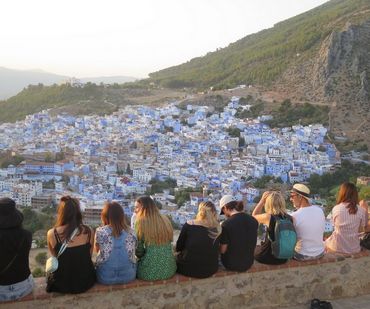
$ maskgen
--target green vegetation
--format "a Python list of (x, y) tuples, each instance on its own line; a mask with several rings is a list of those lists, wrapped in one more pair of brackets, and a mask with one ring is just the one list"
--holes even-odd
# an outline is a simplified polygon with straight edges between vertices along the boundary
[(40, 267), (36, 267), (32, 272), (33, 277), (36, 278), (41, 277), (45, 277), (45, 273)]
[(248, 118), (257, 118), (259, 115), (260, 117), (263, 111), (264, 111), (265, 105), (263, 102), (259, 101), (254, 105), (252, 106), (251, 107), (249, 111), (240, 109), (237, 111), (236, 116), (237, 117), (241, 119)]
[(280, 184), (283, 183), (283, 182), (280, 177), (278, 178), (272, 177), (274, 176), (265, 175), (255, 181), (254, 183), (254, 187), (262, 189), (267, 187), (265, 186), (269, 183), (274, 184), (272, 183), (276, 183)]
[[(331, 208), (335, 205), (336, 195), (341, 184), (348, 181), (356, 183), (357, 177), (365, 175), (370, 175), (370, 166), (363, 163), (357, 164), (353, 164), (348, 161), (343, 161), (342, 166), (333, 173), (326, 173), (321, 176), (316, 174), (311, 175), (309, 179), (309, 185), (312, 194), (320, 194), (321, 197), (327, 200), (327, 207), (326, 212), (330, 212)], [(370, 187), (359, 187), (359, 195), (361, 199), (366, 198), (370, 198)]]
[(54, 216), (43, 213), (39, 213), (29, 208), (24, 208), (22, 211), (24, 216), (23, 227), (27, 230), (29, 230), (32, 234), (37, 231), (40, 230), (46, 230), (53, 226), (54, 220)]
[(187, 188), (183, 189), (179, 189), (175, 194), (175, 200), (176, 204), (180, 207), (186, 203), (184, 202), (190, 201), (190, 193), (193, 192), (202, 192), (202, 189), (200, 188)]
[(369, 18), (369, 13), (363, 13), (370, 8), (368, 0), (348, 0), (346, 1), (330, 1), (312, 10), (279, 23), (272, 28), (248, 36), (226, 47), (210, 53), (203, 57), (199, 57), (180, 65), (172, 67), (150, 74), (150, 82), (154, 82), (164, 86), (177, 88), (190, 87), (208, 88), (212, 86), (214, 90), (230, 88), (240, 84), (260, 84), (267, 85), (278, 78), (291, 64), (303, 61), (316, 52), (321, 43), (335, 30), (342, 29), (347, 22), (358, 24)]
[(10, 165), (16, 166), (20, 163), (25, 160), (25, 158), (19, 155), (13, 155), (11, 151), (6, 151), (4, 152), (0, 152), (0, 167), (2, 168), (6, 168)]
[(35, 258), (36, 262), (41, 265), (45, 265), (47, 259), (47, 255), (46, 252), (41, 252), (37, 254)]
[(231, 127), (226, 130), (228, 133), (230, 137), (240, 137), (241, 130), (235, 127)]
[[(355, 151), (359, 152), (368, 151), (368, 147), (364, 139), (349, 139), (345, 141), (340, 141), (333, 139), (335, 143), (336, 146), (341, 153), (346, 153), (352, 151), (352, 150)], [(367, 158), (365, 154), (364, 160), (368, 160), (368, 156)], [(333, 137), (332, 134), (331, 137)]]
[[(87, 83), (82, 87), (75, 87), (68, 84), (45, 86), (41, 84), (37, 85), (31, 85), (21, 91), (21, 92), (5, 101), (0, 101), (0, 107), (1, 111), (0, 118), (0, 122), (9, 122), (24, 119), (26, 115), (35, 113), (45, 109), (56, 108), (59, 113), (66, 111), (72, 114), (95, 114), (102, 115), (111, 113), (117, 110), (120, 105), (124, 105), (128, 103), (126, 97), (127, 93), (133, 96), (147, 95), (147, 91), (140, 89), (136, 89), (136, 93), (133, 89), (125, 89), (123, 85), (118, 87), (102, 85), (97, 85), (93, 83)], [(137, 84), (136, 88), (141, 85)]]
[(162, 181), (155, 179), (154, 179), (149, 182), (151, 185), (151, 189), (149, 193), (150, 194), (161, 193), (166, 189), (171, 189), (175, 188), (177, 184), (175, 179), (169, 178), (168, 178), (163, 181)]
[(273, 128), (276, 127), (289, 127), (298, 123), (302, 125), (307, 125), (315, 123), (319, 123), (324, 125), (328, 125), (328, 119), (329, 107), (325, 106), (316, 106), (308, 103), (292, 105), (291, 100), (285, 100), (280, 106), (278, 110), (272, 113), (273, 119), (266, 122), (268, 124)]

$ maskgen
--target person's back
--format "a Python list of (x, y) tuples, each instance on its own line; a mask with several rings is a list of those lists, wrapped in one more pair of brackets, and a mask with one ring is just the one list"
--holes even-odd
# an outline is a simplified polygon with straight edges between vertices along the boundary
[(246, 271), (251, 267), (254, 261), (254, 251), (256, 246), (258, 223), (256, 219), (249, 215), (244, 213), (235, 213), (222, 224), (222, 231), (219, 243), (227, 245), (227, 251), (221, 255), (221, 261), (225, 268), (234, 271)]
[(58, 268), (53, 272), (47, 274), (47, 285), (46, 292), (79, 293), (83, 292), (92, 287), (95, 282), (95, 270), (91, 258), (93, 246), (94, 233), (90, 228), (82, 224), (82, 216), (79, 201), (75, 198), (68, 196), (63, 196), (60, 201), (58, 208), (57, 219), (54, 228), (50, 229), (47, 234), (47, 241), (50, 254), (57, 257), (64, 242), (68, 247), (59, 255), (58, 262)]
[[(80, 232), (69, 242), (67, 247), (58, 259), (58, 269), (54, 272), (48, 275), (47, 282), (47, 292), (52, 292), (52, 291), (64, 293), (80, 293), (84, 292), (93, 286), (95, 282), (95, 270), (91, 259), (92, 241), (93, 235), (89, 227), (85, 226), (80, 226)], [(54, 238), (55, 240), (55, 246), (52, 241), (51, 245), (56, 254), (60, 249), (64, 240), (62, 236), (65, 227), (59, 227), (53, 229), (48, 232), (48, 240)]]
[(177, 272), (187, 276), (199, 278), (206, 278), (217, 272), (218, 268), (219, 242), (218, 238), (214, 239), (209, 236), (209, 230), (205, 226), (194, 224), (190, 224), (186, 223), (182, 229), (176, 245), (176, 251), (180, 253), (177, 258)]
[(295, 250), (299, 255), (315, 258), (321, 257), (324, 252), (323, 236), (325, 228), (325, 218), (324, 214), (322, 210), (319, 206), (311, 205), (306, 207), (302, 207), (292, 214), (294, 225), (297, 235), (297, 242)]
[(121, 235), (115, 238), (112, 234), (112, 230), (110, 226), (104, 226), (96, 230), (96, 242), (99, 246), (99, 252), (96, 261), (96, 270), (98, 282), (104, 284), (114, 284), (130, 282), (136, 278), (136, 262), (135, 257), (136, 239), (132, 232), (121, 231)]
[[(277, 240), (275, 232), (278, 223), (278, 228), (279, 230), (281, 220), (287, 219), (291, 222), (294, 220), (287, 214), (284, 197), (279, 191), (265, 191), (262, 196), (261, 199), (254, 208), (252, 215), (259, 223), (265, 225), (267, 229), (265, 237), (260, 246), (256, 249), (255, 258), (258, 262), (265, 264), (282, 264), (287, 262), (287, 258), (279, 258), (274, 256), (272, 248), (273, 242)], [(294, 250), (294, 242), (291, 243), (292, 255)], [(286, 249), (290, 239), (285, 245)], [(261, 213), (263, 208), (266, 213)]]
[(0, 246), (1, 250), (0, 259), (0, 301), (6, 301), (15, 300), (28, 294), (32, 291), (34, 284), (29, 265), (29, 253), (31, 248), (32, 238), (32, 234), (28, 231), (22, 228), (23, 215), (16, 209), (14, 201), (8, 198), (0, 199)]
[(176, 269), (176, 263), (172, 247), (173, 231), (172, 226), (168, 218), (160, 214), (158, 209), (153, 200), (148, 195), (137, 199), (135, 206), (137, 210), (137, 216), (135, 224), (135, 228), (138, 240), (138, 246), (136, 250), (136, 256), (138, 257), (137, 274), (137, 278), (145, 280), (164, 280), (174, 276)]
[(334, 226), (334, 230), (331, 236), (326, 240), (325, 245), (328, 252), (336, 252), (348, 254), (358, 253), (361, 249), (360, 245), (359, 232), (364, 231), (367, 224), (368, 217), (367, 212), (367, 208), (359, 207), (359, 203), (358, 192), (355, 184), (346, 182), (342, 184), (338, 193), (337, 204), (332, 211)]

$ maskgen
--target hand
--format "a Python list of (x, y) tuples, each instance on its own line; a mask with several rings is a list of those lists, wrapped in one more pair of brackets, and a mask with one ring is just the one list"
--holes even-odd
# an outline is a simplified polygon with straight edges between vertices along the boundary
[(264, 202), (265, 202), (267, 198), (270, 194), (270, 191), (265, 191), (262, 196), (261, 200)]

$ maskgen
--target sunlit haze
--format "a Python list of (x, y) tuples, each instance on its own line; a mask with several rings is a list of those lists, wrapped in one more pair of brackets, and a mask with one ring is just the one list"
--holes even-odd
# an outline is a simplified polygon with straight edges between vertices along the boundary
[(325, 0), (261, 0), (257, 1), (239, 0), (144, 0), (126, 1), (118, 0), (92, 1), (6, 0), (1, 2), (0, 35), (0, 66), (15, 69), (39, 69), (54, 73), (77, 77), (119, 75), (146, 77), (148, 73), (185, 62), (195, 57), (202, 56), (209, 52), (225, 46), (247, 35), (272, 26), (278, 22), (306, 11), (326, 2)]

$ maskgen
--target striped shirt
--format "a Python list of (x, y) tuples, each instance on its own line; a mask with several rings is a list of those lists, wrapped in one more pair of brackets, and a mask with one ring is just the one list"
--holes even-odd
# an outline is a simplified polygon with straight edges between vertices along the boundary
[(347, 207), (348, 203), (342, 203), (335, 206), (332, 211), (334, 227), (334, 231), (330, 237), (325, 241), (326, 248), (332, 251), (349, 254), (358, 253), (361, 249), (360, 244), (359, 233), (359, 229), (365, 227), (367, 223), (366, 218), (366, 211), (361, 207), (357, 207), (357, 211), (356, 214), (350, 214)]

